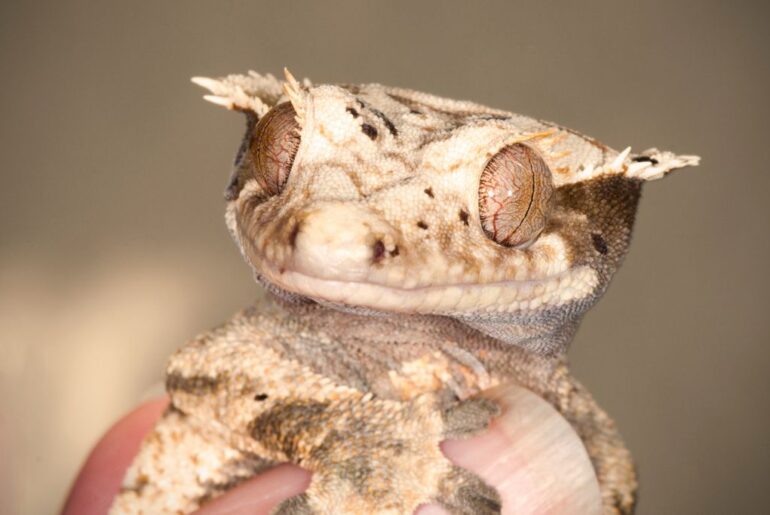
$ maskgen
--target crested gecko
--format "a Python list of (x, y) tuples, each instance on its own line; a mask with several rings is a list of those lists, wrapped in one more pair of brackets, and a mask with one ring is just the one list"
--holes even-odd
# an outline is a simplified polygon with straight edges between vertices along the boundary
[(319, 85), (252, 72), (215, 79), (192, 79), (210, 92), (205, 99), (246, 116), (246, 130), (225, 192), (227, 226), (266, 295), (263, 301), (193, 339), (170, 358), (165, 379), (171, 405), (141, 447), (110, 513), (187, 513), (275, 463), (290, 461), (314, 472), (308, 491), (277, 506), (275, 514), (377, 513), (408, 514), (425, 502), (436, 501), (452, 514), (501, 514), (500, 495), (473, 473), (451, 464), (438, 449), (440, 440), (482, 431), (499, 406), (477, 393), (506, 381), (522, 385), (552, 404), (574, 428), (587, 449), (599, 481), (604, 513), (632, 513), (637, 482), (631, 458), (612, 420), (569, 373), (565, 353), (584, 313), (601, 297), (627, 251), (642, 184), (679, 168), (698, 164), (698, 157), (651, 149), (638, 153), (617, 150), (560, 125), (471, 103), (383, 85)]

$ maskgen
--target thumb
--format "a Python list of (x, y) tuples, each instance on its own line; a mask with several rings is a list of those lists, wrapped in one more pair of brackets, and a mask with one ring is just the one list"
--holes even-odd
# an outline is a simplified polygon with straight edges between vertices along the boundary
[[(493, 421), (489, 429), (481, 435), (469, 439), (444, 441), (441, 447), (445, 455), (456, 464), (477, 473), (489, 484), (497, 488), (502, 498), (503, 514), (529, 515), (558, 514), (578, 514), (583, 515), (600, 514), (602, 510), (599, 486), (594, 470), (582, 441), (566, 420), (545, 400), (523, 387), (507, 384), (488, 390), (482, 395), (497, 401), (502, 407), (502, 415)], [(442, 513), (436, 505), (421, 509), (419, 515)]]

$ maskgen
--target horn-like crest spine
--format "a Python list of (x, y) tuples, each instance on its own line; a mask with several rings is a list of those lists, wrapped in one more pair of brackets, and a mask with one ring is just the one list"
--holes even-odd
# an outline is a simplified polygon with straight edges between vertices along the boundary
[(303, 88), (287, 68), (284, 68), (285, 81), (283, 84), (283, 89), (285, 94), (289, 99), (296, 113), (296, 120), (300, 127), (304, 127), (305, 117), (305, 113), (304, 102), (305, 92)]

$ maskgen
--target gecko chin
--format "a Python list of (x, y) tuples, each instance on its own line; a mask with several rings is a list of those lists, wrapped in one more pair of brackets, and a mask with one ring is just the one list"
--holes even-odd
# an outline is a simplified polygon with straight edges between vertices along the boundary
[(453, 316), (483, 312), (492, 314), (497, 313), (529, 312), (559, 306), (591, 296), (596, 290), (599, 280), (595, 271), (587, 266), (575, 268), (546, 278), (526, 281), (505, 281), (482, 284), (476, 283), (441, 284), (415, 287), (382, 284), (363, 280), (354, 281), (327, 277), (323, 278), (294, 270), (275, 267), (263, 261), (257, 268), (261, 280), (284, 291), (322, 303), (350, 306), (384, 312), (433, 314)]

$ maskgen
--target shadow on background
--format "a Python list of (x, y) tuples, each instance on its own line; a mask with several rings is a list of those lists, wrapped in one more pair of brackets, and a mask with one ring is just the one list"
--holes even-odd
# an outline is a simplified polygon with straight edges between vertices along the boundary
[(768, 401), (770, 358), (767, 307), (769, 248), (767, 233), (769, 177), (765, 163), (768, 139), (768, 36), (765, 3), (748, 3), (739, 8), (723, 2), (513, 2), (254, 3), (170, 1), (148, 3), (4, 2), (0, 8), (2, 81), (0, 224), (0, 452), (4, 470), (0, 471), (0, 512), (50, 513), (56, 509), (84, 454), (110, 422), (134, 405), (161, 377), (166, 355), (196, 333), (221, 321), (259, 294), (224, 228), (222, 192), (242, 129), (242, 119), (200, 102), (201, 91), (188, 82), (188, 77), (246, 71), (279, 72), (284, 65), (316, 82), (381, 82), (478, 102), (555, 121), (590, 134), (616, 148), (654, 146), (703, 155), (703, 166), (646, 186), (631, 254), (603, 302), (587, 317), (571, 352), (577, 373), (617, 421), (639, 463), (642, 484), (640, 514), (750, 513), (769, 505)]

